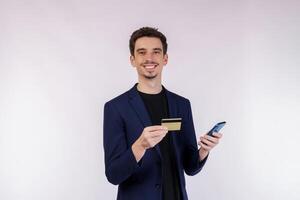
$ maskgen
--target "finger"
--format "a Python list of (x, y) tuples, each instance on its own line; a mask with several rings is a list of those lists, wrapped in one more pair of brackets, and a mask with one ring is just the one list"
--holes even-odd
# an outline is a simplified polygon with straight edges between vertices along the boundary
[(168, 130), (167, 127), (159, 125), (153, 125), (155, 126), (150, 126), (145, 128), (145, 130), (150, 132), (158, 130)]
[(218, 144), (219, 140), (220, 139), (212, 136), (206, 135), (202, 136), (208, 140), (213, 143)]
[(204, 137), (202, 137), (200, 138), (201, 142), (203, 142), (207, 145), (212, 147), (215, 146), (215, 143), (211, 141)]
[(150, 139), (150, 143), (154, 146), (160, 142), (164, 137), (155, 137)]
[(213, 136), (217, 138), (221, 138), (223, 136), (222, 133), (217, 132), (213, 132)]
[(211, 147), (210, 147), (201, 141), (200, 142), (199, 144), (201, 147), (202, 148), (205, 150), (210, 151), (211, 149)]
[(205, 138), (201, 137), (200, 138), (199, 142), (198, 140), (198, 145), (201, 145), (201, 143), (206, 144), (204, 145), (209, 146), (206, 142), (207, 142), (207, 140), (205, 141), (204, 142)]
[(164, 138), (166, 135), (167, 134), (163, 134), (161, 135), (149, 138), (150, 139), (160, 140)]
[(161, 137), (155, 137), (149, 138), (147, 139), (147, 143), (152, 147), (153, 147), (163, 139), (165, 137), (159, 136)]
[(158, 130), (150, 132), (147, 133), (148, 137), (153, 138), (154, 137), (158, 137), (165, 136), (168, 131), (166, 130)]
[(156, 144), (163, 140), (164, 137), (157, 137), (152, 139), (154, 140)]

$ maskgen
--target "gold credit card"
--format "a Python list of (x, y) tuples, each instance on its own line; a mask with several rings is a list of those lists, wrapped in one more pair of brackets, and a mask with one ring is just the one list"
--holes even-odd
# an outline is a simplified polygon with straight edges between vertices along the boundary
[(162, 119), (161, 121), (161, 125), (163, 126), (166, 126), (168, 129), (168, 131), (179, 131), (181, 128), (181, 124), (182, 118), (170, 118), (166, 119)]

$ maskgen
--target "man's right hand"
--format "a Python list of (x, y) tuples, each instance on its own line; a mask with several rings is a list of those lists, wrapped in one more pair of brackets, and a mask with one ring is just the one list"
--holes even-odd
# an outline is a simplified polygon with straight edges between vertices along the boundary
[(154, 125), (156, 126), (150, 126), (145, 128), (140, 136), (135, 142), (132, 146), (132, 150), (134, 155), (137, 162), (141, 161), (140, 160), (143, 156), (146, 150), (153, 147), (159, 143), (166, 135), (168, 131), (167, 127), (158, 125)]

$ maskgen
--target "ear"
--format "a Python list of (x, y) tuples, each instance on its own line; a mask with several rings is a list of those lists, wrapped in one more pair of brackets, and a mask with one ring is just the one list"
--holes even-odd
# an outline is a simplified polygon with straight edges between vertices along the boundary
[(163, 60), (163, 64), (166, 65), (167, 65), (168, 61), (168, 56), (167, 52), (164, 56)]
[(135, 67), (135, 60), (134, 56), (130, 55), (130, 61), (132, 66)]

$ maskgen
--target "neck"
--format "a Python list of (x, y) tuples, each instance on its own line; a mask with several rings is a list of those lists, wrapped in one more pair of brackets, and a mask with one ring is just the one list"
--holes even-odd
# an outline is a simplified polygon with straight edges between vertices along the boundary
[(151, 81), (147, 80), (148, 81), (143, 80), (139, 80), (137, 87), (138, 91), (149, 94), (157, 94), (161, 92), (162, 90), (162, 85), (160, 81), (154, 81), (156, 80)]

